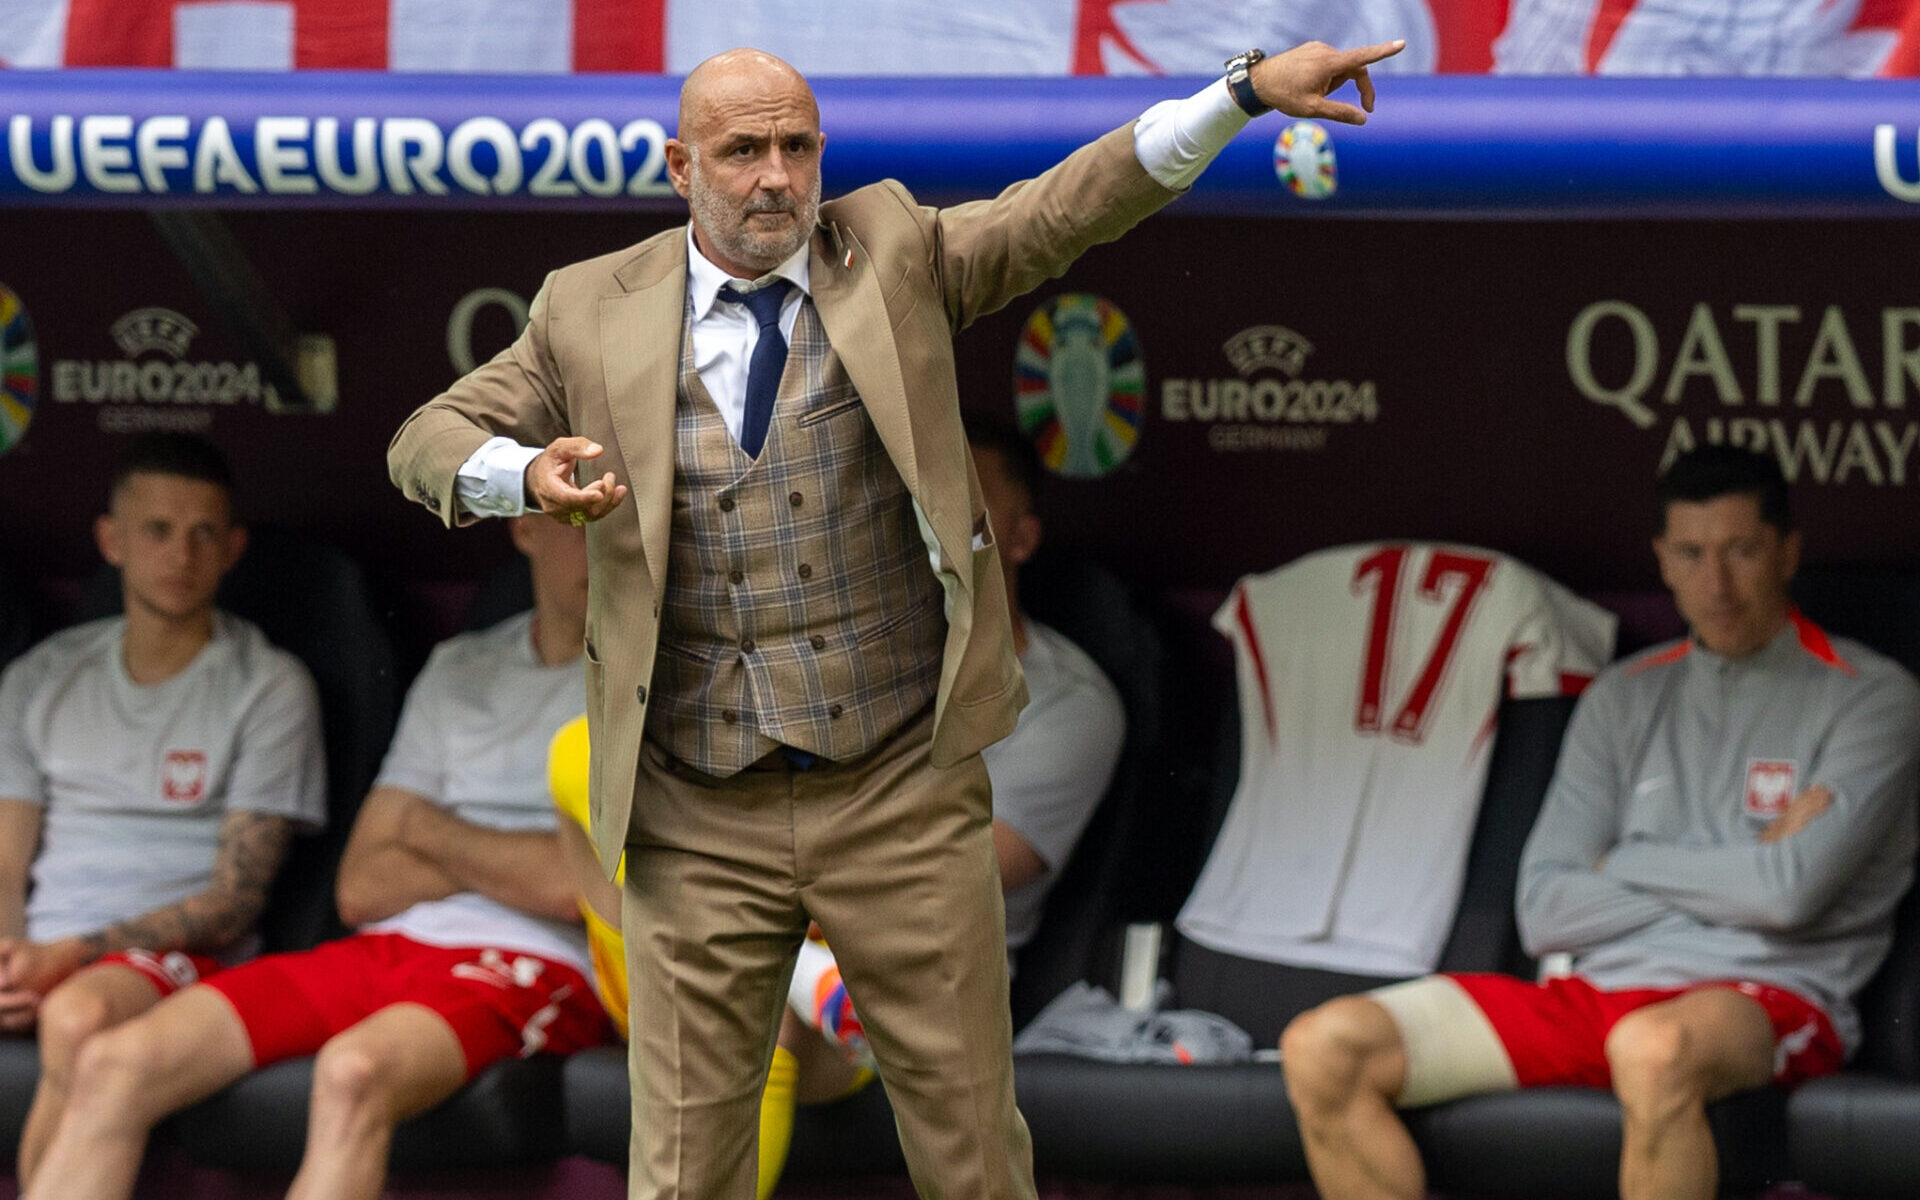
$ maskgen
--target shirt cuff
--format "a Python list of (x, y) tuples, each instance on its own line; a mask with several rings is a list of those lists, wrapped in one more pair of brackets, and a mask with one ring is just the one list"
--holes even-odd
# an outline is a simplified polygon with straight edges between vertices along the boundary
[(521, 515), (526, 511), (524, 475), (527, 465), (542, 452), (540, 448), (523, 446), (506, 437), (494, 437), (485, 442), (458, 469), (455, 485), (457, 503), (475, 517), (509, 517)]
[(1186, 191), (1223, 148), (1244, 128), (1250, 119), (1234, 100), (1223, 76), (1187, 99), (1164, 101), (1149, 108), (1134, 124), (1135, 153), (1143, 168), (1160, 184), (1174, 191)]

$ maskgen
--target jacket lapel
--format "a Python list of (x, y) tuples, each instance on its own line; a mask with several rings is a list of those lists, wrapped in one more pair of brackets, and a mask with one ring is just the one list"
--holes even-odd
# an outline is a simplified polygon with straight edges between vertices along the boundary
[(625, 293), (600, 299), (601, 357), (608, 408), (632, 488), (631, 506), (640, 527), (643, 554), (653, 588), (665, 585), (674, 475), (675, 411), (679, 339), (686, 298), (686, 245), (684, 227), (647, 245), (614, 273)]
[(829, 340), (864, 403), (875, 428), (896, 469), (934, 532), (944, 559), (964, 582), (970, 580), (970, 538), (965, 513), (946, 512), (923, 493), (910, 406), (901, 372), (901, 359), (889, 314), (870, 258), (851, 230), (835, 222), (814, 239), (810, 268), (813, 302)]

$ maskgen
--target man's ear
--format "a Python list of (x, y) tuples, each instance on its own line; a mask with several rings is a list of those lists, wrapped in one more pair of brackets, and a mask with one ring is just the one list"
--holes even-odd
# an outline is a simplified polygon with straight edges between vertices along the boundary
[(122, 564), (117, 548), (116, 525), (112, 514), (100, 514), (94, 522), (94, 534), (97, 548), (102, 558), (110, 565), (118, 569)]
[(1650, 544), (1657, 562), (1662, 583), (1671, 591), (1674, 585), (1668, 569), (1668, 562), (1664, 534), (1651, 539)]
[(677, 138), (669, 138), (665, 144), (666, 167), (670, 182), (677, 194), (684, 198), (689, 197), (691, 185), (690, 181), (691, 159), (690, 149)]
[(1796, 576), (1800, 563), (1802, 543), (1800, 532), (1796, 529), (1783, 535), (1782, 546), (1784, 573), (1784, 581), (1790, 581)]
[(249, 543), (249, 532), (245, 525), (235, 524), (229, 529), (226, 540), (225, 557), (223, 572), (231, 570), (243, 555)]

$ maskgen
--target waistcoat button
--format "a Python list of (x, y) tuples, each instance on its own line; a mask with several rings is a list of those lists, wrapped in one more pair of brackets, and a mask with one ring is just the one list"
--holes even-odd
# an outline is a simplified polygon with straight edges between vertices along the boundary
[(728, 497), (719, 499), (718, 506), (721, 512), (730, 512), (734, 510), (735, 502), (732, 498)]
[(735, 710), (729, 709), (724, 709), (721, 714), (723, 721), (729, 724), (735, 724), (738, 720), (738, 714)]
[(809, 638), (812, 647), (816, 650), (821, 650), (825, 648), (826, 644), (826, 640), (823, 635), (815, 634)]
[(803, 494), (797, 491), (790, 494), (789, 499), (790, 505), (795, 508), (800, 508), (803, 503)]
[(829, 717), (837, 719), (843, 715), (843, 707), (837, 703), (830, 706), (828, 711)]
[(734, 570), (729, 573), (729, 580), (731, 584), (738, 585), (744, 581), (744, 573), (738, 570)]
[(800, 579), (805, 580), (810, 578), (812, 573), (811, 565), (802, 563), (798, 568), (797, 573)]
[(755, 650), (756, 644), (751, 637), (742, 639), (740, 643), (740, 648), (743, 653), (751, 653)]

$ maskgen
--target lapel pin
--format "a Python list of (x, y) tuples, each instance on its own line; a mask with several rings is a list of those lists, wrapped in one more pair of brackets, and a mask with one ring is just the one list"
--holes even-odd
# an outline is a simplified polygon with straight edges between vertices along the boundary
[(848, 248), (845, 253), (843, 264), (843, 269), (851, 269), (854, 258), (854, 254), (852, 249)]

